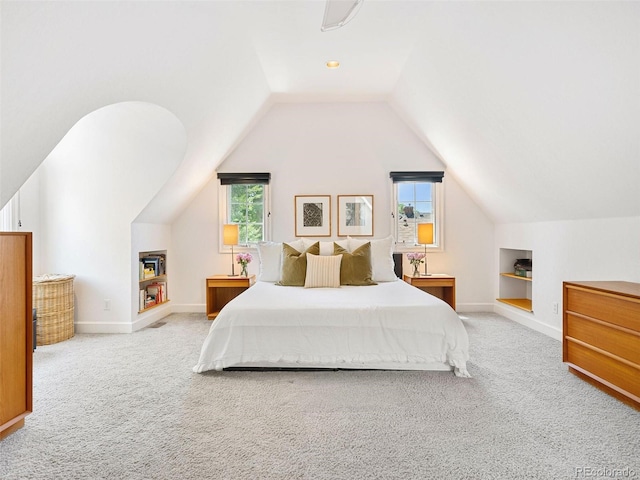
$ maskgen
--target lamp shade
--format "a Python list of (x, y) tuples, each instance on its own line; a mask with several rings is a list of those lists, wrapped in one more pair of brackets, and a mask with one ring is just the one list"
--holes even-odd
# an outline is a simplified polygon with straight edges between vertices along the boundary
[(433, 243), (434, 239), (434, 223), (419, 223), (417, 226), (417, 230), (418, 244), (425, 245)]
[(223, 227), (223, 245), (237, 245), (239, 240), (239, 226), (236, 224), (225, 224)]

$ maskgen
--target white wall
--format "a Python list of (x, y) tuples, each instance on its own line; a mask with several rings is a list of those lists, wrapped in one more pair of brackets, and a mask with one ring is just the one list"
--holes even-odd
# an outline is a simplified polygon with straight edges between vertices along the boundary
[[(207, 276), (222, 273), (231, 273), (231, 255), (218, 255), (218, 179), (211, 179), (172, 225), (173, 254), (169, 260), (174, 267), (170, 272), (172, 311), (178, 311), (205, 312), (205, 280)], [(256, 272), (254, 262), (249, 269), (252, 273)]]
[[(533, 314), (528, 314), (501, 304), (496, 304), (496, 311), (533, 328), (560, 339), (562, 327), (562, 281), (612, 280), (640, 282), (640, 217), (527, 223), (523, 224), (502, 224), (496, 226), (495, 253), (501, 248), (533, 250)], [(494, 268), (494, 280), (495, 296), (498, 297), (498, 261)], [(560, 307), (556, 315), (553, 311), (553, 303), (558, 303)]]
[[(78, 332), (130, 332), (133, 328), (132, 310), (137, 312), (137, 298), (132, 306), (132, 222), (172, 174), (183, 157), (186, 144), (185, 130), (176, 117), (162, 107), (138, 102), (129, 102), (99, 109), (78, 122), (51, 153), (39, 168), (40, 196), (41, 270), (45, 273), (62, 273), (75, 274), (76, 314), (76, 328)], [(110, 309), (105, 311), (105, 300), (110, 300)]]
[(421, 34), (405, 64), (392, 96), (394, 103), (439, 153), (464, 186), (497, 223), (507, 223), (640, 216), (640, 52), (640, 2), (477, 2), (429, 2), (428, 14), (424, 14)]
[[(440, 170), (444, 168), (441, 162), (403, 122), (386, 103), (335, 103), (331, 104), (276, 104), (271, 109), (220, 166), (219, 171), (232, 172), (271, 172), (272, 231), (274, 241), (294, 240), (294, 196), (298, 194), (327, 194), (332, 196), (332, 238), (337, 238), (336, 203), (338, 194), (374, 194), (374, 236), (379, 238), (391, 234), (391, 190), (389, 172), (395, 170)], [(450, 273), (457, 276), (457, 298), (459, 309), (492, 309), (493, 297), (491, 278), (492, 266), (493, 224), (460, 187), (453, 176), (445, 174), (445, 252), (429, 254), (429, 271)], [(174, 256), (179, 272), (172, 274), (175, 308), (202, 309), (204, 302), (204, 281), (207, 276), (230, 271), (230, 255), (218, 255), (218, 180), (214, 177), (172, 226)], [(249, 265), (250, 272), (257, 273), (257, 261)]]
[(249, 2), (1, 2), (0, 30), (2, 34), (2, 87), (0, 91), (0, 171), (0, 207), (11, 197), (80, 118), (101, 107), (131, 100), (137, 100), (163, 106), (179, 118), (189, 135), (189, 145), (177, 172), (165, 184), (162, 193), (148, 200), (141, 214), (144, 222), (169, 222), (190, 200), (193, 192), (201, 188), (207, 175), (230, 149), (268, 97), (270, 92), (251, 38), (246, 31), (250, 27), (246, 20), (255, 16), (256, 7)]

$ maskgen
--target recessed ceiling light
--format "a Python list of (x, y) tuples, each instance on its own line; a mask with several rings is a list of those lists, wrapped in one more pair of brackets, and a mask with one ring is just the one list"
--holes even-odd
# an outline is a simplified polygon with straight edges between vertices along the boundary
[(327, 61), (326, 63), (326, 67), (330, 69), (336, 69), (340, 67), (340, 62), (335, 60), (331, 60), (333, 61)]

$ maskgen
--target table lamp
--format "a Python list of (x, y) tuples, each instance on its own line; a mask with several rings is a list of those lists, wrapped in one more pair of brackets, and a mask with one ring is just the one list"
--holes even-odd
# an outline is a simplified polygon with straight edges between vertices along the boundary
[(232, 274), (228, 276), (236, 276), (234, 268), (234, 255), (233, 246), (238, 244), (239, 236), (239, 226), (236, 224), (225, 224), (223, 227), (223, 245), (230, 245), (232, 254)]
[(417, 230), (418, 244), (423, 244), (425, 249), (425, 259), (424, 257), (425, 264), (425, 270), (424, 275), (426, 276), (431, 275), (427, 271), (426, 244), (433, 244), (434, 236), (434, 223), (418, 223), (417, 226)]

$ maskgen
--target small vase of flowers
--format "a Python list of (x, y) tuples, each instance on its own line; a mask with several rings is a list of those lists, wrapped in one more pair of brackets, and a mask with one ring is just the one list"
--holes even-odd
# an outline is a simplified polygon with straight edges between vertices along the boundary
[(247, 252), (243, 252), (245, 253), (240, 253), (236, 255), (236, 262), (241, 265), (241, 276), (246, 277), (248, 277), (248, 272), (247, 268), (248, 264), (252, 261), (252, 255)]
[(407, 257), (410, 263), (413, 267), (413, 277), (420, 277), (419, 269), (419, 265), (423, 263), (423, 259), (425, 258), (425, 253), (416, 253), (412, 252), (407, 254)]

